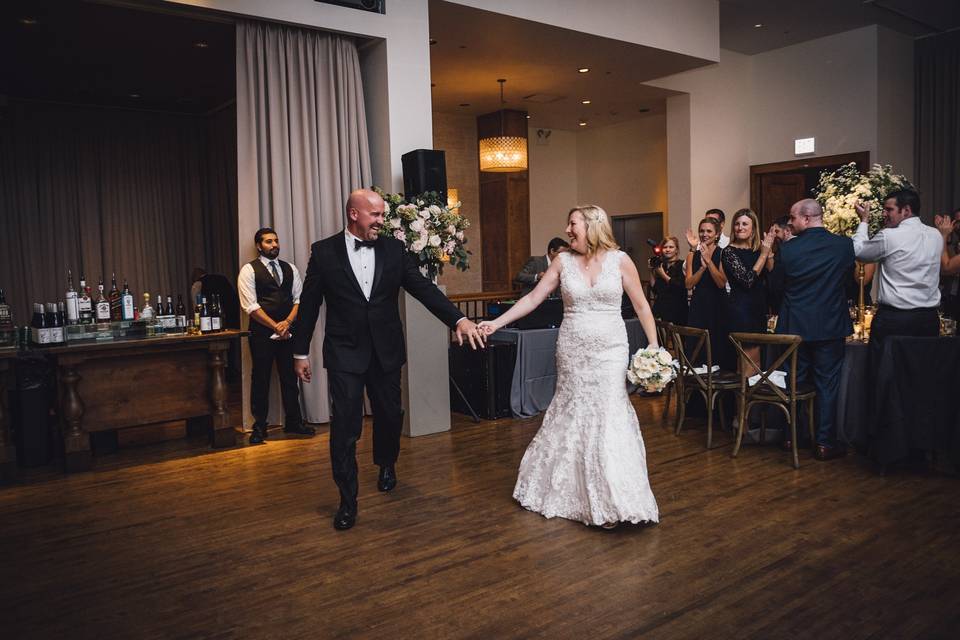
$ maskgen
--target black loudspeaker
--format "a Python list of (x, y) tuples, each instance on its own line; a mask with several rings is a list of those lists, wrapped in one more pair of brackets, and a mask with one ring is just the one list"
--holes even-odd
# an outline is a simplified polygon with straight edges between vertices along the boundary
[(450, 376), (465, 397), (460, 396), (452, 383), (450, 391), (451, 411), (470, 415), (470, 406), (481, 417), (487, 419), (497, 419), (511, 416), (510, 397), (512, 378), (517, 354), (516, 343), (495, 342), (490, 341), (485, 349), (474, 350), (462, 347), (452, 346), (449, 351)]
[(447, 197), (447, 184), (445, 166), (445, 152), (440, 150), (416, 149), (401, 156), (403, 173), (404, 191), (405, 196), (414, 196), (429, 191), (437, 192), (443, 200)]

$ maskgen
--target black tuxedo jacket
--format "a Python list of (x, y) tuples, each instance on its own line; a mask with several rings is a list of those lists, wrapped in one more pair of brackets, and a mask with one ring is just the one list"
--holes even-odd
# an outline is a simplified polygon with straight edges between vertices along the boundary
[(365, 298), (348, 260), (344, 232), (339, 233), (313, 244), (301, 295), (297, 332), (294, 338), (294, 354), (308, 354), (320, 307), (325, 300), (327, 307), (323, 351), (324, 367), (331, 370), (360, 374), (366, 372), (375, 354), (385, 372), (399, 369), (406, 361), (405, 343), (398, 305), (398, 295), (401, 287), (417, 299), (440, 320), (453, 329), (463, 315), (432, 282), (423, 276), (402, 242), (390, 237), (380, 237), (375, 244), (375, 268), (370, 300)]
[(780, 283), (783, 289), (776, 333), (800, 335), (806, 342), (844, 338), (853, 332), (845, 293), (847, 280), (852, 277), (855, 258), (851, 239), (833, 234), (822, 227), (812, 227), (782, 245), (775, 263), (775, 269), (783, 272), (771, 280)]

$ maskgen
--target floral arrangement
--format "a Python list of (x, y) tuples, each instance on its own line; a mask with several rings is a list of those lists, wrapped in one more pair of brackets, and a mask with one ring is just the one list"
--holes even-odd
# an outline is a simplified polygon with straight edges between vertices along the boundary
[(376, 187), (372, 187), (385, 201), (384, 232), (405, 243), (407, 249), (414, 257), (425, 276), (433, 280), (442, 273), (444, 266), (448, 264), (462, 271), (468, 270), (471, 252), (465, 249), (466, 240), (464, 231), (470, 226), (469, 220), (459, 215), (460, 202), (452, 207), (436, 192), (428, 192), (408, 198), (401, 194), (388, 194)]
[(626, 374), (629, 381), (633, 384), (641, 386), (648, 392), (661, 392), (667, 384), (676, 378), (679, 364), (667, 350), (662, 347), (654, 348), (641, 348), (631, 358)]
[(856, 202), (862, 202), (870, 207), (869, 234), (873, 235), (883, 227), (882, 205), (887, 194), (898, 189), (916, 189), (903, 175), (894, 174), (890, 165), (875, 164), (867, 173), (861, 173), (853, 161), (830, 173), (821, 174), (818, 186), (812, 191), (814, 196), (824, 209), (824, 226), (834, 234), (852, 237), (861, 220), (855, 209)]

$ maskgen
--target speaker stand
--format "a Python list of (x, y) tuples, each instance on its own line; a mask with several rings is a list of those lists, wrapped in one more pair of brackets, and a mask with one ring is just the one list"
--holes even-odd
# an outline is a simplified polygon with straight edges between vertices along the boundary
[(448, 374), (449, 381), (460, 398), (468, 409), (472, 417), (474, 423), (478, 423), (481, 421), (477, 413), (469, 402), (464, 394), (453, 378), (452, 374)]

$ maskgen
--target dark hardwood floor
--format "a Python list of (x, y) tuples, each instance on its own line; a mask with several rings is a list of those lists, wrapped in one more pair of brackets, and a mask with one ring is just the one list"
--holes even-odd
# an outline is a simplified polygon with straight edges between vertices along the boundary
[(775, 446), (749, 446), (733, 461), (727, 437), (707, 453), (702, 429), (690, 428), (678, 438), (659, 426), (659, 400), (637, 398), (652, 480), (663, 518), (658, 526), (626, 526), (611, 532), (526, 512), (510, 499), (517, 467), (540, 419), (472, 423), (457, 416), (453, 432), (403, 441), (397, 490), (378, 494), (368, 427), (360, 446), (361, 488), (359, 520), (355, 529), (338, 533), (330, 527), (338, 496), (330, 476), (326, 432), (312, 439), (273, 437), (267, 446), (214, 451), (188, 441), (141, 447), (98, 458), (92, 472), (65, 476), (53, 470), (25, 473), (17, 484), (0, 487), (0, 632), (3, 638), (523, 638), (956, 638), (960, 622), (960, 483), (956, 477), (902, 471), (883, 477), (857, 456), (822, 464), (805, 455), (797, 472)]

